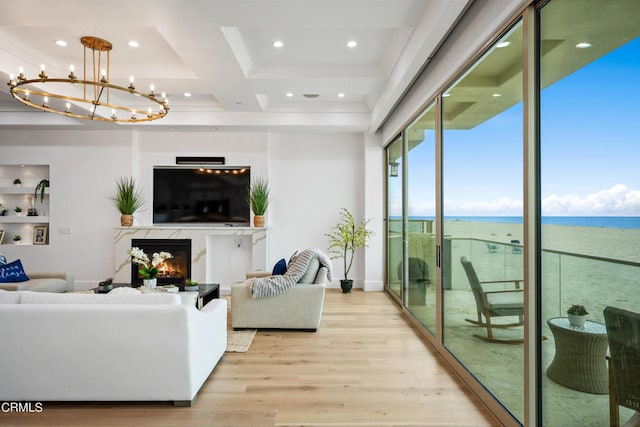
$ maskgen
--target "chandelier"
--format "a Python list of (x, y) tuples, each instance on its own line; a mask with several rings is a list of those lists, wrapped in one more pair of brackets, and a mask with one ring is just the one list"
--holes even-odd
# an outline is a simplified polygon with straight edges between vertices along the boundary
[(76, 118), (112, 122), (140, 122), (156, 120), (165, 116), (168, 111), (168, 100), (163, 92), (159, 97), (154, 92), (155, 87), (151, 84), (149, 93), (142, 93), (134, 87), (134, 78), (130, 77), (128, 87), (112, 84), (110, 80), (110, 53), (113, 45), (106, 40), (91, 36), (81, 37), (81, 42), (84, 47), (84, 61), (82, 78), (75, 76), (75, 67), (71, 64), (68, 78), (51, 78), (46, 74), (44, 64), (37, 78), (27, 79), (21, 67), (17, 77), (10, 75), (8, 84), (12, 96), (24, 104), (37, 109)]

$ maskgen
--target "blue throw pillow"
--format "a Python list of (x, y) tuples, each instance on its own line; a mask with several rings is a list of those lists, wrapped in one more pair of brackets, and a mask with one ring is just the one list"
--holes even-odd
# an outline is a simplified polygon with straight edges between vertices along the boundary
[(272, 273), (272, 275), (281, 275), (285, 274), (287, 270), (287, 266), (286, 262), (284, 258), (282, 258), (275, 264)]
[(7, 264), (7, 260), (5, 256), (1, 254), (0, 255), (0, 266), (2, 266)]
[(10, 263), (0, 266), (0, 283), (4, 283), (21, 282), (29, 280), (29, 279), (25, 272), (20, 260), (19, 259)]

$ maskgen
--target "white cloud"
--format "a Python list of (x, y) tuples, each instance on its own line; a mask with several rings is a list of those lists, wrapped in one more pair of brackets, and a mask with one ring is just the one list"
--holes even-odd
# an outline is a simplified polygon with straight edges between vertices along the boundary
[(586, 216), (593, 215), (600, 216), (614, 215), (612, 216), (640, 215), (640, 191), (629, 189), (625, 184), (617, 184), (609, 188), (585, 196), (581, 196), (573, 194), (565, 195), (560, 195), (552, 194), (542, 199), (542, 215), (548, 215)]
[[(640, 190), (633, 190), (622, 184), (616, 184), (610, 188), (598, 191), (584, 196), (573, 194), (560, 195), (552, 194), (543, 198), (542, 203), (542, 215), (547, 216), (640, 216)], [(444, 204), (446, 216), (523, 216), (523, 201), (505, 197), (495, 200), (477, 201), (446, 200)], [(433, 216), (434, 203), (423, 203), (410, 206), (411, 216)], [(400, 205), (394, 211), (400, 212)]]

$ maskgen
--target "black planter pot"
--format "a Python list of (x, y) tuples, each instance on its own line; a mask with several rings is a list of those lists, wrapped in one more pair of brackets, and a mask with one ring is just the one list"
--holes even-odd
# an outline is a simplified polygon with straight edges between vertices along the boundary
[(350, 293), (352, 289), (353, 285), (353, 280), (350, 279), (346, 280), (342, 279), (344, 280), (340, 280), (341, 288), (343, 293)]

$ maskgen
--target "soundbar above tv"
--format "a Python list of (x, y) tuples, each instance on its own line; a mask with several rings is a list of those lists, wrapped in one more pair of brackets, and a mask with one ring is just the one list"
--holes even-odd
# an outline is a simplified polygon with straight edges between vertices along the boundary
[(246, 201), (251, 180), (250, 173), (250, 167), (244, 166), (178, 166), (166, 167), (154, 167), (153, 176), (153, 224), (225, 225), (248, 226), (250, 219), (250, 209)]

